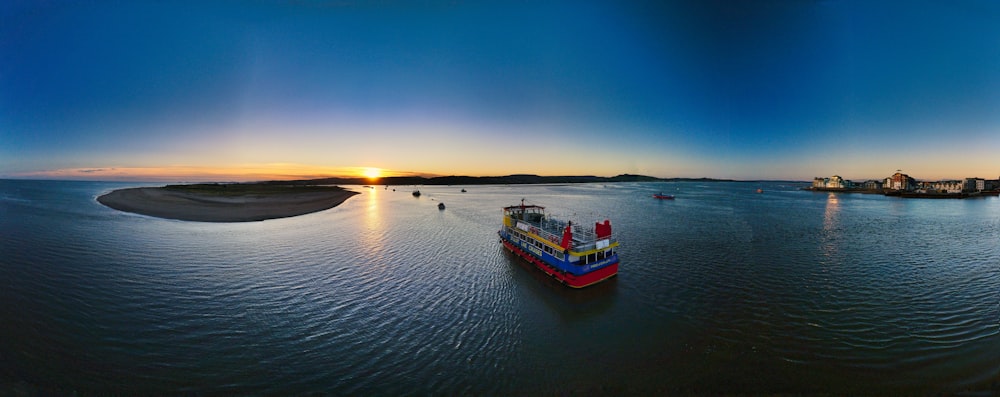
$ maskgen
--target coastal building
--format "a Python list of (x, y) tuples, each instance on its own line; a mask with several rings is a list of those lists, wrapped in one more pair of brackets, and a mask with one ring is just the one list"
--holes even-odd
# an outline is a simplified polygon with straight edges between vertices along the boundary
[(934, 193), (962, 193), (967, 185), (963, 181), (955, 180), (940, 180), (942, 181), (929, 182), (927, 190)]
[(965, 178), (964, 191), (969, 193), (976, 192), (981, 192), (985, 190), (985, 179), (979, 178)]
[(832, 175), (827, 183), (827, 188), (847, 188), (851, 187), (851, 182), (842, 178), (838, 175)]
[(812, 186), (814, 188), (837, 189), (848, 189), (856, 187), (852, 181), (844, 179), (838, 175), (834, 175), (828, 178), (815, 177)]
[(911, 191), (915, 189), (917, 185), (916, 180), (907, 175), (897, 171), (895, 174), (885, 179), (883, 186), (884, 190), (905, 191)]
[(984, 191), (1000, 190), (1000, 178), (997, 179), (987, 180), (984, 181)]
[(862, 183), (861, 187), (866, 190), (871, 190), (873, 191), (882, 190), (883, 186), (883, 182), (881, 181), (875, 180), (871, 179), (873, 180), (868, 180)]

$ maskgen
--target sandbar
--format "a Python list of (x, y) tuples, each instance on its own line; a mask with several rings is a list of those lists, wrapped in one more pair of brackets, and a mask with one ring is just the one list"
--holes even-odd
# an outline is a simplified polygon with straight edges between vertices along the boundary
[(333, 208), (357, 193), (334, 186), (286, 186), (235, 184), (223, 185), (203, 184), (199, 185), (175, 185), (160, 187), (147, 187), (119, 189), (98, 197), (97, 201), (104, 205), (117, 210), (168, 219), (203, 222), (246, 222), (297, 216)]

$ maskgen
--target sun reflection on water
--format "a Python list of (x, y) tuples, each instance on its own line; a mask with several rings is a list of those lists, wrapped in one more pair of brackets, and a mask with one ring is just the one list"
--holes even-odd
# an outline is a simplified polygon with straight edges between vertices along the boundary
[(366, 198), (364, 213), (364, 222), (365, 228), (363, 232), (364, 237), (360, 241), (362, 248), (369, 257), (380, 257), (384, 249), (384, 232), (383, 221), (379, 201), (380, 191), (376, 188), (366, 188), (363, 193)]

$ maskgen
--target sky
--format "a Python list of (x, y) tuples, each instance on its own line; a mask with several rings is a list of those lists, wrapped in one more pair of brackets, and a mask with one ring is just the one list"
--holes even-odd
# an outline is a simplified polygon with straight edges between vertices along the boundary
[(849, 179), (885, 178), (899, 169), (920, 180), (1000, 177), (1000, 1), (496, 1), (36, 1), (0, 1), (0, 178), (131, 180), (252, 180), (356, 175), (375, 167), (385, 175), (616, 175), (625, 173), (664, 177), (807, 180), (837, 174)]

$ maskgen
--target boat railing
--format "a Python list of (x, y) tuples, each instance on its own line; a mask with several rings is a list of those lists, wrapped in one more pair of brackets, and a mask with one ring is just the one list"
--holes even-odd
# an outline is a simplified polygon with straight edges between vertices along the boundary
[(596, 235), (593, 229), (593, 224), (585, 225), (580, 225), (574, 224), (572, 232), (574, 237), (584, 242), (593, 242), (597, 240)]
[(573, 236), (574, 238), (573, 251), (586, 251), (593, 250), (598, 248), (598, 241), (603, 240), (607, 240), (609, 244), (616, 242), (613, 234), (604, 237), (599, 239), (592, 225), (579, 225), (573, 224)]
[(530, 226), (531, 230), (530, 231), (535, 234), (544, 239), (546, 239), (556, 244), (560, 244), (562, 235), (561, 233), (564, 226), (557, 221), (546, 218), (540, 222), (536, 223), (521, 221)]
[[(531, 228), (531, 232), (556, 244), (560, 244), (562, 239), (562, 235), (566, 222), (549, 217), (545, 217), (541, 221), (537, 223), (514, 219), (515, 224), (511, 225), (516, 227), (516, 222), (523, 222)], [(586, 251), (596, 249), (597, 237), (592, 225), (583, 225), (573, 223), (572, 228), (573, 237), (572, 248), (575, 251)], [(613, 235), (603, 238), (614, 242)]]

